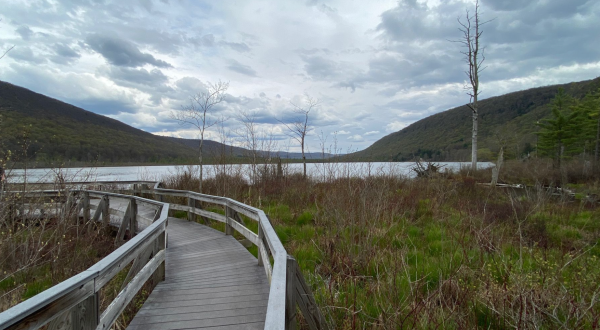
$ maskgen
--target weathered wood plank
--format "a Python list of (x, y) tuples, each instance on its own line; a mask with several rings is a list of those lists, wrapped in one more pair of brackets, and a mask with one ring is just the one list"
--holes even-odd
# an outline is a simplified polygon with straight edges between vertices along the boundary
[(292, 259), (295, 266), (296, 264), (294, 278), (296, 293), (295, 298), (297, 301), (301, 311), (311, 330), (328, 330), (329, 328), (325, 319), (318, 307), (312, 293), (311, 289), (305, 281), (300, 269), (297, 265), (296, 261)]
[(165, 259), (165, 253), (163, 249), (143, 267), (140, 271), (117, 296), (106, 309), (102, 314), (100, 318), (100, 323), (97, 329), (110, 329), (118, 316), (120, 315), (126, 306), (140, 289), (142, 286), (150, 277), (158, 267)]
[(228, 206), (237, 212), (242, 214), (250, 218), (251, 219), (258, 221), (259, 217), (255, 209), (248, 206), (240, 203), (236, 201), (231, 200), (228, 204)]
[[(263, 314), (266, 306), (262, 306), (248, 306), (244, 308), (233, 309), (216, 309), (209, 311), (200, 312), (199, 310), (192, 313), (169, 315), (156, 315), (137, 318), (135, 321), (130, 324), (131, 326), (140, 325), (148, 325), (160, 323), (168, 323), (180, 321), (191, 321), (195, 320), (202, 325), (207, 320), (219, 318), (235, 318), (244, 315)], [(243, 310), (242, 315), (240, 315), (240, 310)]]
[[(69, 310), (74, 306), (78, 304), (94, 293), (94, 283), (93, 279), (96, 273), (85, 271), (37, 295), (36, 299), (30, 299), (0, 314), (0, 328), (5, 329), (36, 329), (46, 324), (56, 317), (60, 316), (63, 311)], [(56, 297), (57, 294), (63, 294), (59, 297)]]
[(272, 280), (273, 270), (265, 247), (263, 242), (259, 242), (259, 253), (261, 256), (263, 261), (263, 265), (265, 269), (266, 274), (270, 283)]
[(255, 245), (258, 245), (259, 242), (258, 235), (253, 232), (249, 229), (245, 227), (233, 218), (230, 218), (229, 221), (231, 227), (241, 234), (251, 242)]
[(96, 291), (97, 291), (113, 278), (116, 274), (128, 265), (138, 254), (149, 246), (153, 244), (154, 240), (160, 236), (165, 231), (165, 223), (161, 221), (162, 222), (155, 222), (151, 227), (147, 228), (149, 230), (149, 234), (145, 239), (139, 235), (135, 237), (126, 244), (122, 246), (96, 264), (91, 269), (96, 270), (97, 268), (99, 274), (96, 279)]
[[(207, 326), (232, 326), (237, 329), (242, 329), (247, 325), (252, 329), (262, 329), (268, 303), (267, 301), (270, 290), (268, 280), (262, 267), (257, 266), (256, 259), (231, 236), (226, 236), (221, 232), (194, 222), (169, 217), (168, 237), (169, 247), (166, 251), (166, 280), (158, 284), (130, 325), (129, 329), (169, 329), (169, 327), (188, 326), (195, 328)], [(258, 322), (251, 321), (254, 316)]]
[(295, 260), (290, 256), (287, 257), (286, 290), (286, 319), (285, 330), (295, 330), (297, 325), (297, 321), (296, 312), (297, 309), (296, 304), (296, 279), (297, 265)]

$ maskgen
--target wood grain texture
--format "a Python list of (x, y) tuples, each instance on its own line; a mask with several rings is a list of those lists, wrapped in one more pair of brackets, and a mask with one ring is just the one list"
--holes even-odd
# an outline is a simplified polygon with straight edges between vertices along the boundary
[(166, 280), (158, 284), (130, 324), (128, 329), (178, 329), (185, 328), (234, 329), (263, 329), (265, 320), (269, 294), (269, 283), (262, 266), (258, 265), (257, 261), (234, 237), (197, 223), (175, 218), (169, 218), (168, 235), (168, 248), (166, 252)]

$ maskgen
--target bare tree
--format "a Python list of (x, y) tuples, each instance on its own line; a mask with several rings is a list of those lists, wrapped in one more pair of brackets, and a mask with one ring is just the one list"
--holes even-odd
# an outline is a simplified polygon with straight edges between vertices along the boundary
[(294, 122), (288, 124), (282, 121), (279, 121), (287, 127), (289, 131), (288, 135), (294, 139), (300, 144), (301, 148), (303, 163), (303, 175), (305, 179), (307, 174), (305, 151), (305, 139), (307, 135), (312, 129), (309, 122), (309, 115), (311, 111), (319, 105), (319, 101), (311, 97), (307, 94), (305, 94), (305, 101), (303, 105), (299, 105), (292, 103), (295, 112), (298, 116)]
[(258, 182), (258, 171), (257, 167), (259, 158), (261, 158), (265, 166), (262, 171), (263, 175), (272, 162), (273, 152), (278, 146), (272, 131), (261, 129), (257, 123), (255, 113), (242, 111), (239, 115), (238, 120), (243, 124), (243, 128), (239, 129), (237, 134), (240, 138), (240, 142), (249, 152), (251, 158), (252, 174), (252, 179), (253, 183)]
[(206, 130), (215, 125), (221, 120), (212, 114), (216, 106), (224, 100), (225, 94), (229, 86), (228, 82), (219, 81), (216, 83), (208, 83), (207, 90), (198, 93), (190, 98), (190, 104), (182, 107), (182, 110), (172, 113), (172, 118), (179, 122), (180, 124), (192, 126), (199, 130), (199, 167), (200, 171), (199, 176), (199, 192), (202, 192), (203, 172), (203, 147)]
[[(12, 50), (15, 46), (13, 45), (14, 46), (10, 47), (0, 55), (0, 59), (1, 59), (6, 56), (7, 53)], [(3, 19), (0, 19), (0, 23), (2, 20)]]
[(256, 172), (257, 160), (259, 156), (259, 134), (255, 116), (254, 114), (249, 112), (244, 111), (239, 114), (238, 120), (243, 124), (243, 128), (239, 130), (237, 135), (240, 137), (241, 143), (245, 148), (249, 151), (251, 159), (251, 178), (253, 183), (257, 182)]
[(479, 8), (479, 2), (476, 0), (475, 5), (475, 15), (472, 17), (470, 13), (467, 9), (465, 20), (457, 19), (460, 26), (459, 29), (463, 34), (462, 39), (454, 42), (460, 42), (466, 50), (461, 52), (464, 56), (464, 58), (468, 65), (468, 70), (465, 72), (470, 81), (465, 86), (467, 93), (470, 97), (470, 102), (466, 105), (472, 110), (472, 120), (473, 124), (472, 131), (472, 170), (477, 170), (477, 148), (478, 126), (478, 95), (480, 94), (479, 85), (479, 74), (485, 69), (482, 65), (485, 59), (484, 51), (486, 47), (480, 48), (480, 38), (483, 32), (479, 28), (486, 23), (480, 21)]

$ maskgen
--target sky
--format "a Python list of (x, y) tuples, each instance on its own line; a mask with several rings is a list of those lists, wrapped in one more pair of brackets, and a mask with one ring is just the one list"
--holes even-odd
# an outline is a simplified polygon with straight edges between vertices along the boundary
[[(3, 0), (0, 9), (0, 54), (14, 46), (0, 61), (0, 79), (120, 121), (155, 134), (196, 139), (198, 130), (174, 121), (173, 114), (189, 105), (193, 96), (206, 91), (209, 85), (220, 81), (230, 83), (223, 101), (214, 107), (210, 118), (224, 120), (207, 131), (207, 138), (242, 145), (245, 127), (240, 118), (250, 118), (261, 138), (277, 144), (276, 150), (298, 151), (299, 147), (284, 124), (298, 121), (296, 107), (307, 109), (307, 97), (319, 102), (309, 113), (310, 130), (306, 143), (309, 151), (349, 152), (364, 149), (379, 139), (425, 117), (467, 103), (465, 65), (461, 46), (458, 19), (475, 10), (472, 0), (368, 0), (247, 0), (243, 1), (127, 0), (47, 0), (27, 1)], [(534, 87), (592, 79), (600, 76), (600, 0), (480, 0), (480, 16), (484, 22), (481, 42), (485, 49), (485, 69), (481, 74), (481, 99)]]

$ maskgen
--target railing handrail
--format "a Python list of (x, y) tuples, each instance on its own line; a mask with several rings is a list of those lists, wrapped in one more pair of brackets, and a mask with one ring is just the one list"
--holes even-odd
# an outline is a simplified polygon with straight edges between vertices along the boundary
[[(225, 222), (227, 234), (234, 229), (247, 238), (258, 247), (258, 263), (264, 265), (270, 284), (269, 295), (264, 330), (294, 329), (296, 301), (312, 329), (327, 329), (327, 325), (321, 315), (294, 259), (289, 256), (264, 211), (229, 198), (203, 194), (191, 191), (160, 188), (162, 183), (154, 181), (105, 181), (101, 184), (124, 184), (145, 185), (154, 184), (152, 188), (141, 190), (139, 185), (133, 192), (188, 198), (188, 206), (182, 206), (160, 202), (144, 198), (101, 191), (75, 190), (76, 192), (132, 199), (145, 203), (162, 206), (161, 213), (155, 222), (112, 253), (85, 271), (37, 295), (35, 301), (30, 299), (0, 314), (0, 327), (16, 323), (31, 315), (44, 306), (66, 294), (92, 278), (97, 278), (120, 262), (147, 239), (151, 238), (159, 228), (163, 228), (167, 221), (169, 208), (188, 211), (188, 215), (193, 214), (209, 217), (214, 220)], [(196, 203), (190, 204), (191, 201), (206, 202), (223, 206), (226, 211), (225, 216), (210, 212), (196, 210)], [(233, 218), (238, 212), (259, 223), (258, 235)], [(300, 305), (300, 299), (295, 298), (300, 292), (302, 296), (309, 296), (310, 308), (306, 305)], [(269, 250), (274, 260), (272, 267), (268, 255)], [(82, 182), (77, 184), (100, 184), (97, 182)]]
[[(90, 192), (117, 197), (137, 200), (146, 203), (160, 206), (160, 214), (152, 224), (140, 232), (107, 256), (86, 270), (40, 293), (34, 297), (14, 306), (0, 314), (0, 328), (4, 329), (11, 327), (25, 328), (42, 326), (79, 301), (74, 300), (72, 304), (56, 311), (55, 315), (42, 321), (22, 322), (47, 308), (60, 299), (81, 289), (87, 284), (93, 281), (89, 290), (81, 294), (82, 298), (97, 291), (104, 283), (98, 283), (98, 278), (112, 270), (118, 264), (131, 256), (132, 252), (150, 242), (161, 232), (165, 232), (168, 216), (169, 204), (135, 196), (103, 192), (81, 190), (77, 192)], [(21, 322), (26, 324), (19, 324)]]
[[(294, 259), (289, 257), (266, 214), (261, 210), (230, 198), (203, 194), (197, 192), (160, 188), (161, 183), (157, 182), (151, 190), (142, 190), (142, 193), (146, 193), (188, 198), (188, 205), (191, 199), (215, 204), (234, 209), (259, 223), (258, 246), (259, 263), (263, 263), (270, 281), (270, 288), (264, 329), (274, 330), (289, 329), (294, 329), (295, 315), (287, 315), (295, 313), (295, 304), (296, 300), (289, 297), (297, 293), (290, 286), (298, 285), (303, 294), (310, 297), (309, 299), (315, 308), (311, 311), (306, 308), (301, 308), (307, 319), (312, 318), (309, 322), (310, 329), (329, 329), (322, 315), (316, 306), (312, 294), (302, 278), (301, 283), (293, 283), (295, 277), (302, 277), (296, 264), (290, 267), (290, 261), (295, 263)], [(264, 238), (273, 257), (274, 263), (269, 272), (270, 262), (260, 242)], [(226, 226), (231, 226), (235, 220), (230, 218), (226, 211), (225, 220)], [(247, 233), (239, 231), (236, 224), (233, 228), (256, 245), (251, 237), (246, 236)], [(194, 213), (196, 207), (188, 206), (186, 207), (180, 207), (176, 209), (184, 209), (190, 212)], [(198, 215), (206, 216), (212, 212), (204, 212)], [(214, 214), (213, 220), (223, 221)], [(249, 231), (251, 231), (241, 223), (239, 225)], [(287, 277), (294, 277), (293, 280)], [(292, 269), (291, 273), (288, 268)]]

